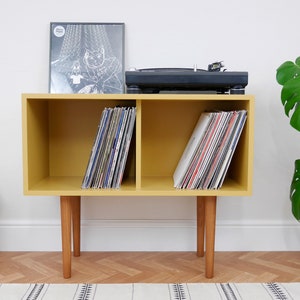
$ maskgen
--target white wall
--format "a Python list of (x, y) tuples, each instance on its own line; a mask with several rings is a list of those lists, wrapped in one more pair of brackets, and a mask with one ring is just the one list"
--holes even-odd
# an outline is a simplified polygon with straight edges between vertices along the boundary
[[(1, 97), (0, 122), (1, 149), (0, 164), (0, 250), (60, 250), (59, 202), (57, 197), (23, 196), (22, 179), (21, 92), (46, 93), (48, 89), (49, 28), (50, 21), (109, 22), (124, 22), (126, 27), (126, 69), (133, 67), (191, 67), (195, 64), (205, 69), (209, 63), (222, 59), (229, 71), (249, 71), (249, 84), (246, 92), (256, 96), (254, 178), (253, 193), (251, 197), (220, 198), (218, 202), (216, 250), (300, 250), (300, 226), (291, 215), (288, 194), (294, 160), (300, 156), (300, 134), (291, 128), (280, 104), (280, 89), (275, 80), (275, 70), (285, 60), (293, 60), (300, 54), (299, 31), (299, 16), (300, 2), (296, 0), (229, 0), (225, 1), (177, 0), (155, 0), (149, 1), (131, 0), (123, 1), (119, 0), (103, 1), (30, 0), (26, 1), (10, 0), (0, 10), (0, 35), (1, 39), (0, 58)], [(83, 225), (82, 250), (195, 250), (195, 199), (186, 197), (180, 198), (165, 197), (153, 198), (84, 198), (82, 205)]]

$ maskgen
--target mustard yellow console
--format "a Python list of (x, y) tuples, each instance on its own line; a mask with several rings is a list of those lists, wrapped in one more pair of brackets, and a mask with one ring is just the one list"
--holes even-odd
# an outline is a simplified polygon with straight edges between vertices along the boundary
[[(254, 97), (250, 95), (198, 94), (106, 94), (102, 95), (90, 94), (86, 95), (72, 94), (22, 94), (24, 195), (56, 195), (60, 197), (61, 208), (63, 274), (65, 278), (71, 277), (71, 267), (72, 239), (74, 256), (80, 256), (80, 206), (81, 196), (192, 196), (197, 198), (197, 254), (202, 257), (206, 252), (206, 277), (213, 278), (214, 266), (214, 253), (216, 206), (217, 196), (241, 196), (250, 195), (252, 191), (254, 124)], [(173, 173), (201, 112), (217, 110), (238, 110), (247, 109), (247, 120), (233, 157), (225, 181), (219, 190), (181, 190), (173, 187)], [(101, 114), (105, 107), (118, 106), (136, 106), (136, 125), (131, 147), (132, 157), (126, 167), (126, 173), (120, 189), (82, 189), (81, 185), (94, 141)]]

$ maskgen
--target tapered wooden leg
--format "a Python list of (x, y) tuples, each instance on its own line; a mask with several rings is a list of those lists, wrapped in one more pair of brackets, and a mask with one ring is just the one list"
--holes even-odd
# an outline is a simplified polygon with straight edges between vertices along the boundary
[(203, 257), (204, 255), (204, 242), (205, 222), (205, 198), (200, 196), (198, 196), (197, 199), (197, 254), (198, 256)]
[(205, 217), (206, 239), (206, 277), (211, 279), (214, 275), (214, 261), (215, 239), (215, 235), (216, 213), (216, 207), (217, 197), (215, 196), (209, 196), (205, 197)]
[(76, 257), (80, 256), (80, 218), (81, 212), (80, 214), (81, 208), (81, 201), (80, 196), (72, 196), (72, 214), (73, 234), (73, 255)]
[(71, 277), (71, 224), (72, 208), (71, 197), (67, 196), (61, 196), (60, 198), (61, 216), (61, 223), (62, 245), (62, 251), (63, 273), (63, 277), (67, 279)]

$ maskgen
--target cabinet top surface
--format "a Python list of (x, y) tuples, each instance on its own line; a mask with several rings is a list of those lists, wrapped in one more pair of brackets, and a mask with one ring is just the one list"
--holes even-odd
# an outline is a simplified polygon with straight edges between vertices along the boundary
[(239, 95), (217, 94), (45, 94), (25, 93), (21, 95), (25, 99), (47, 100), (48, 99), (59, 100), (64, 99), (69, 100), (80, 100), (84, 99), (93, 100), (109, 99), (128, 100), (211, 100), (224, 100), (225, 97), (227, 101), (228, 100), (245, 100), (254, 99), (254, 95), (245, 94)]

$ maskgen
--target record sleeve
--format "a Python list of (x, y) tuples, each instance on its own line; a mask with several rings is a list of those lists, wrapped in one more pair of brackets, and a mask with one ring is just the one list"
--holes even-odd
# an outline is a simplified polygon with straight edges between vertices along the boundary
[(52, 22), (50, 26), (49, 90), (50, 93), (75, 93), (90, 94), (94, 93), (99, 94), (115, 94), (124, 93), (124, 23), (62, 23)]

